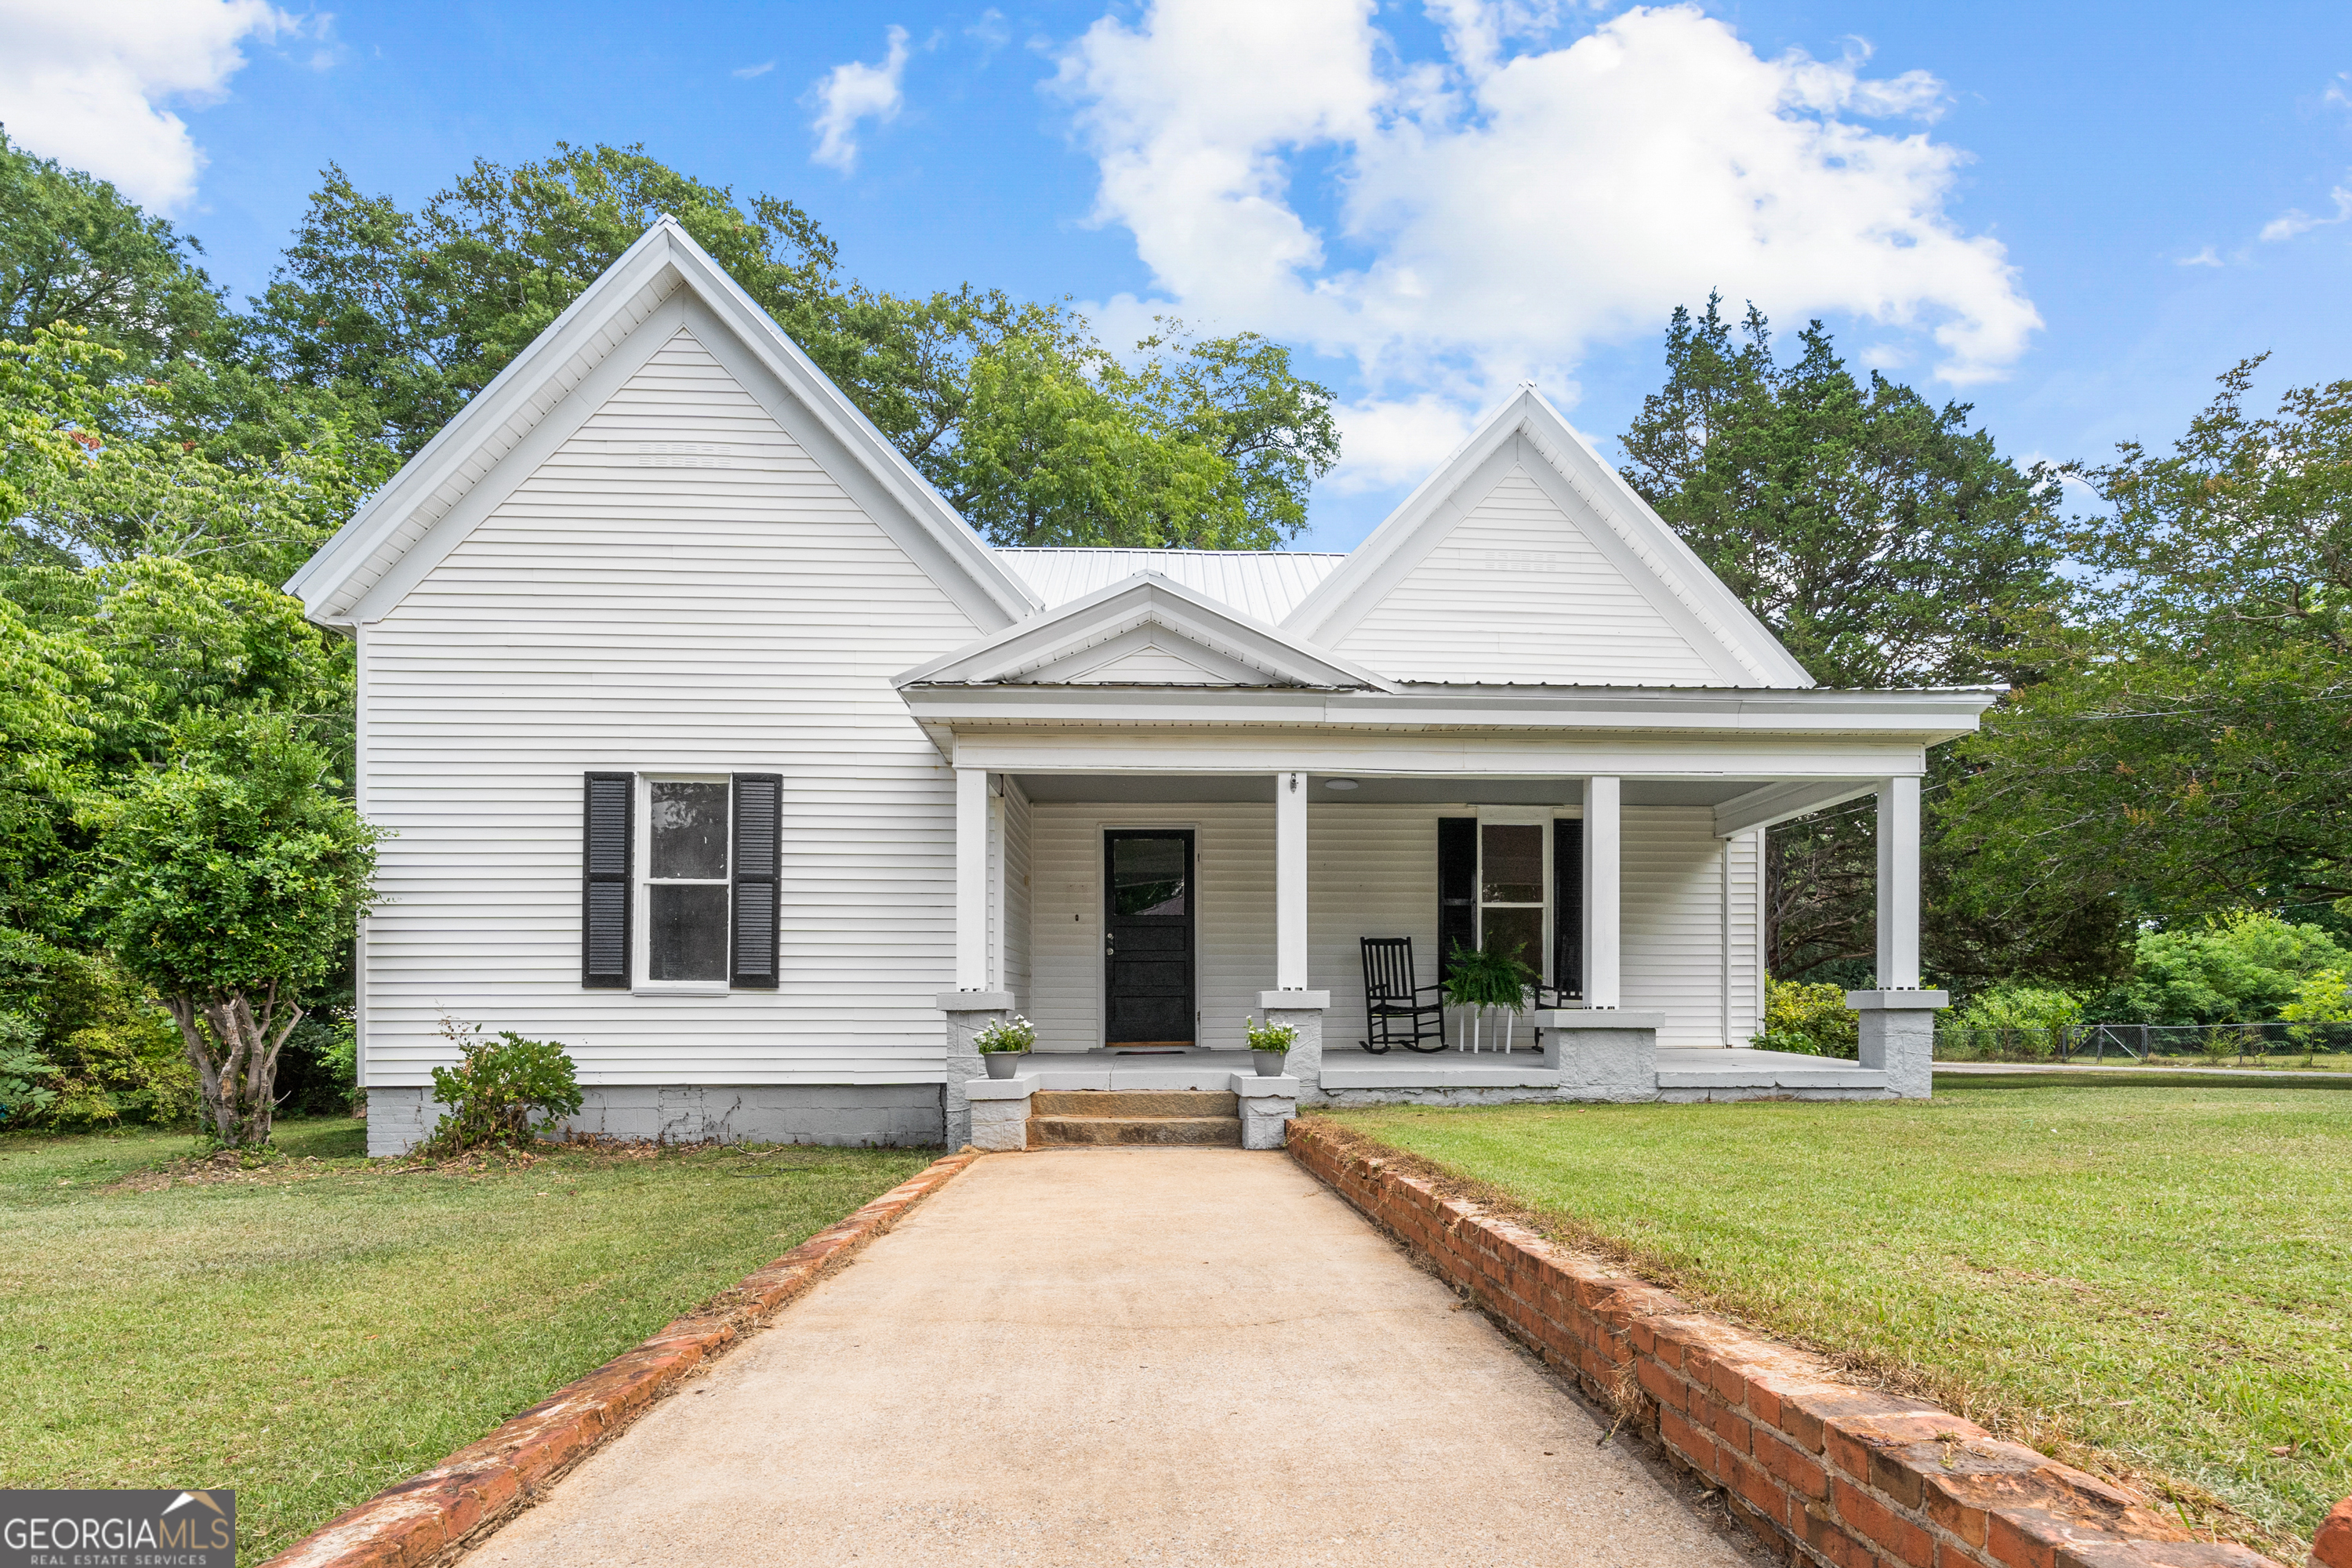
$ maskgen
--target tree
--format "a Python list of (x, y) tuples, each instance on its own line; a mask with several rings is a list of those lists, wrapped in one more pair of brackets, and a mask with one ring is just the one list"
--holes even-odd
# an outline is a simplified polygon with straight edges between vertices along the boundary
[(747, 201), (662, 165), (639, 149), (559, 144), (550, 159), (509, 169), (484, 161), (412, 215), (387, 197), (364, 195), (331, 165), (275, 280), (257, 306), (247, 342), (283, 381), (321, 399), (311, 417), (374, 433), (397, 458), (415, 452), (664, 213), (671, 214), (935, 486), (998, 542), (1184, 544), (1268, 548), (1304, 527), (1307, 489), (1337, 458), (1330, 393), (1292, 373), (1286, 350), (1251, 334), (1192, 342), (1174, 327), (1138, 346), (1132, 365), (1100, 347), (1076, 314), (967, 285), (919, 299), (890, 296), (843, 278), (833, 241), (794, 204), (763, 193)]
[(110, 946), (125, 967), (163, 996), (197, 1079), (213, 1133), (226, 1147), (257, 1147), (270, 1137), (278, 1054), (304, 1013), (296, 998), (337, 964), (369, 893), (377, 835), (335, 792), (327, 755), (280, 717), (192, 724), (170, 765), (148, 773), (127, 796), (92, 807), (104, 870), (93, 892)]
[(2252, 418), (2243, 405), (2258, 360), (2224, 374), (2220, 394), (2167, 455), (2130, 443), (2090, 476), (2112, 510), (2078, 521), (2072, 546), (2091, 574), (2077, 616), (2048, 639), (2053, 678), (2022, 692), (1959, 750), (1971, 773), (1956, 792), (1946, 830), (1950, 853), (1969, 858), (1973, 904), (1989, 917), (2024, 908), (2104, 906), (2128, 921), (2173, 924), (2244, 906), (2341, 922), (2334, 905), (2352, 896), (2352, 630), (2344, 607), (2352, 590), (2352, 381), (2289, 391), (2273, 417)]
[[(1713, 296), (1700, 317), (1678, 308), (1667, 329), (1665, 385), (1647, 398), (1624, 439), (1627, 479), (1822, 685), (1844, 687), (2013, 683), (2035, 678), (2027, 630), (2066, 597), (2057, 569), (2059, 472), (2042, 464), (2021, 472), (1959, 403), (1939, 407), (1875, 372), (1864, 386), (1847, 371), (1820, 321), (1807, 325), (1793, 362), (1776, 358), (1766, 318), (1753, 307), (1735, 331)], [(1773, 974), (1864, 981), (1874, 952), (1874, 820), (1867, 802), (1772, 829), (1767, 839), (1767, 962)], [(1948, 897), (1956, 868), (1931, 856), (1923, 872), (1931, 907), (1927, 959), (1939, 974), (1988, 974), (2027, 964), (2078, 965), (2113, 946), (2108, 932), (2062, 920), (2019, 942), (1999, 923), (1967, 920)], [(1939, 756), (1927, 781), (1931, 808), (1958, 769)]]
[(145, 214), (107, 183), (26, 153), (0, 132), (0, 337), (26, 342), (37, 330), (63, 326), (123, 355), (135, 373), (153, 375), (163, 364), (212, 344), (226, 322), (221, 294), (195, 262), (202, 247), (166, 221)]

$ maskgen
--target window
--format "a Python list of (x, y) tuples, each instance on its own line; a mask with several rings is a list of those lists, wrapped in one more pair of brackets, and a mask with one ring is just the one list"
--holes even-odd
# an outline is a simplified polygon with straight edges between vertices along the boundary
[(1478, 895), (1480, 946), (1506, 951), (1540, 975), (1544, 969), (1545, 921), (1544, 828), (1540, 824), (1480, 823)]
[(653, 779), (646, 780), (646, 868), (644, 889), (645, 973), (648, 982), (723, 984), (728, 978), (730, 795), (728, 780)]
[(593, 989), (775, 989), (778, 983), (782, 776), (773, 774), (716, 775), (594, 773), (584, 775), (583, 986)]

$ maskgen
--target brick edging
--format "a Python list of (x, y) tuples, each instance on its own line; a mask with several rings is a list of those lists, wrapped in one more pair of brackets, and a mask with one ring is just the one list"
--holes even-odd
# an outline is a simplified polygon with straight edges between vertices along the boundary
[(892, 1226), (910, 1207), (980, 1158), (974, 1152), (948, 1155), (653, 1335), (422, 1474), (395, 1483), (267, 1562), (262, 1568), (421, 1568), (448, 1557), (533, 1500), (536, 1494), (639, 1416), (705, 1362), (714, 1358)]
[(2310, 1568), (2352, 1568), (2352, 1498), (2339, 1501), (2326, 1518), (2315, 1533)]
[(1536, 1354), (1663, 1447), (1674, 1461), (1724, 1489), (1736, 1515), (1770, 1547), (1825, 1568), (2281, 1568), (2239, 1543), (2203, 1542), (2127, 1492), (1919, 1400), (1842, 1381), (1823, 1360), (1739, 1328), (1594, 1257), (1554, 1246), (1524, 1226), (1495, 1215), (1345, 1139), (1328, 1124), (1303, 1118), (1289, 1124), (1288, 1151), (1300, 1164), (1422, 1257)]

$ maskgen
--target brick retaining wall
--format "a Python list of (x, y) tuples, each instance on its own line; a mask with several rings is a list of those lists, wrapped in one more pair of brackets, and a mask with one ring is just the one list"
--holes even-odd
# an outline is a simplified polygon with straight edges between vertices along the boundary
[(1723, 1489), (1735, 1514), (1768, 1544), (1798, 1560), (1836, 1568), (2279, 1568), (2272, 1560), (2238, 1544), (2203, 1542), (2133, 1495), (1919, 1400), (1843, 1382), (1824, 1362), (1706, 1314), (1597, 1258), (1553, 1246), (1527, 1227), (1440, 1194), (1435, 1185), (1313, 1118), (1291, 1122), (1288, 1148), (1295, 1159), (1415, 1252), (1540, 1357), (1662, 1446), (1675, 1461)]

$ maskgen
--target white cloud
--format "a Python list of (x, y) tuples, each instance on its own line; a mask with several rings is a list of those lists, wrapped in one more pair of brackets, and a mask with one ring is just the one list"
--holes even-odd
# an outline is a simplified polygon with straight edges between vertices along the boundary
[(900, 81), (908, 55), (907, 29), (894, 25), (887, 29), (886, 59), (878, 66), (852, 61), (836, 66), (815, 84), (812, 94), (817, 111), (811, 124), (819, 138), (811, 161), (848, 173), (854, 170), (858, 150), (856, 129), (867, 118), (885, 124), (895, 119), (904, 102)]
[[(1932, 120), (1948, 94), (1924, 71), (1872, 80), (1858, 42), (1841, 59), (1760, 58), (1727, 26), (1688, 6), (1630, 9), (1557, 48), (1538, 42), (1557, 19), (1541, 5), (1433, 0), (1446, 41), (1444, 58), (1412, 59), (1373, 25), (1373, 0), (1157, 0), (1135, 25), (1107, 16), (1061, 53), (1057, 83), (1100, 170), (1095, 219), (1128, 227), (1156, 283), (1153, 300), (1108, 301), (1111, 317), (1170, 309), (1217, 330), (1252, 329), (1356, 360), (1373, 395), (1349, 413), (1355, 452), (1377, 438), (1429, 447), (1444, 411), (1496, 400), (1524, 378), (1558, 391), (1592, 344), (1659, 331), (1669, 310), (1718, 288), (1788, 321), (1835, 310), (1933, 341), (1940, 378), (1961, 384), (1998, 376), (2022, 353), (2041, 320), (1997, 240), (1963, 231), (1947, 208), (1965, 154), (1915, 131), (1864, 127), (1859, 117)], [(1329, 218), (1310, 222), (1292, 187), (1308, 165), (1333, 170)], [(1419, 452), (1397, 472), (1427, 471)]]
[(2323, 92), (2321, 102), (2339, 108), (2352, 109), (2352, 72), (2340, 72)]
[(736, 78), (743, 79), (751, 79), (764, 76), (774, 69), (778, 62), (773, 58), (757, 65), (736, 68), (730, 73)]
[(980, 47), (983, 63), (1011, 41), (1011, 31), (1003, 13), (992, 6), (985, 9), (978, 20), (964, 29), (965, 36), (973, 39)]
[[(108, 180), (142, 205), (170, 209), (191, 200), (205, 158), (182, 118), (162, 106), (174, 100), (193, 104), (216, 100), (246, 61), (241, 47), (246, 39), (303, 35), (302, 22), (260, 0), (0, 0), (0, 121), (19, 145)], [(320, 46), (308, 63), (320, 69), (334, 62), (326, 17), (316, 29)]]
[(2335, 216), (2327, 217), (2316, 216), (2293, 207), (2263, 226), (2259, 235), (2261, 241), (2275, 243), (2290, 239), (2316, 228), (2342, 223), (2352, 218), (2352, 190), (2339, 185), (2329, 193), (2336, 206)]
[(2176, 258), (2176, 265), (2186, 267), (2222, 268), (2225, 264), (2213, 247), (2209, 244), (2194, 255)]

